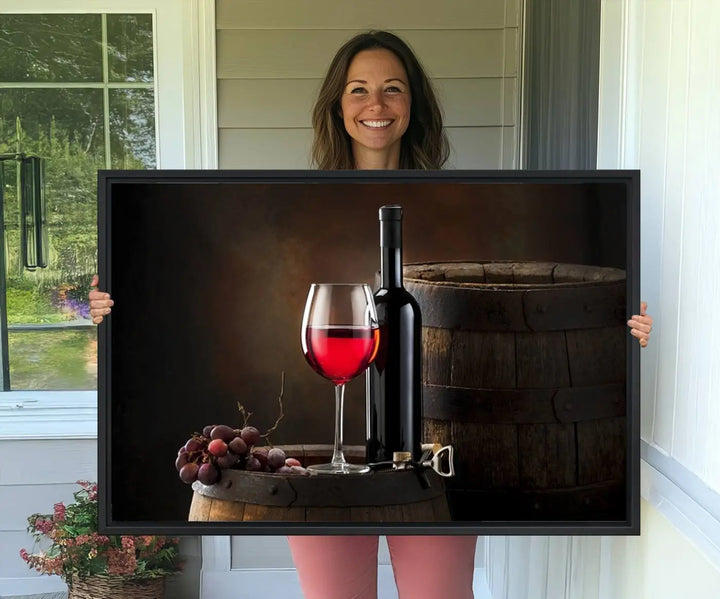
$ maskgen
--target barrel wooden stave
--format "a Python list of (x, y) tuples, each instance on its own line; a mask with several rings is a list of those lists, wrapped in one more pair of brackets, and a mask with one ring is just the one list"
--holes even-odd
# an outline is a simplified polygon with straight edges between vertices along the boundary
[[(214, 485), (193, 484), (194, 492), (189, 514), (189, 521), (253, 522), (258, 521), (297, 522), (367, 522), (371, 523), (410, 522), (443, 522), (451, 520), (443, 480), (434, 471), (426, 471), (431, 488), (425, 489), (414, 471), (394, 472), (377, 472), (369, 474), (301, 476), (229, 470), (223, 472), (220, 481)], [(329, 446), (285, 446), (286, 454), (298, 458), (306, 465), (327, 462), (333, 452)], [(344, 452), (352, 461), (361, 462), (364, 457), (364, 448), (355, 445)]]
[(618, 269), (550, 263), (447, 263), (406, 266), (406, 286), (419, 301), (423, 315), (424, 439), (456, 445), (458, 477), (447, 484), (454, 520), (506, 519), (508, 504), (518, 507), (511, 519), (553, 519), (559, 514), (550, 497), (563, 503), (566, 516), (584, 519), (600, 515), (623, 519), (624, 507), (625, 461), (626, 447), (624, 273)]

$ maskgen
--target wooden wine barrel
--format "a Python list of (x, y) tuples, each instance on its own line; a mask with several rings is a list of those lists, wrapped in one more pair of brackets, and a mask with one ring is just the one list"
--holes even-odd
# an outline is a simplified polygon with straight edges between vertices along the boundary
[[(192, 485), (194, 492), (189, 514), (189, 521), (277, 521), (324, 522), (445, 522), (450, 520), (443, 479), (433, 471), (425, 469), (425, 474), (430, 487), (425, 486), (415, 471), (382, 471), (363, 474), (305, 476), (301, 475), (251, 472), (240, 470), (224, 470), (219, 482), (209, 486), (196, 482)], [(329, 462), (332, 452), (331, 446), (284, 446), (288, 457), (297, 457), (305, 466)], [(347, 461), (361, 463), (365, 456), (365, 447), (354, 446), (344, 449)]]
[(626, 451), (626, 378), (625, 271), (612, 268), (540, 262), (461, 262), (406, 265), (405, 285), (420, 304), (423, 321), (423, 381), (424, 439), (455, 445), (457, 476), (447, 482), (452, 520), (566, 520), (625, 519)]

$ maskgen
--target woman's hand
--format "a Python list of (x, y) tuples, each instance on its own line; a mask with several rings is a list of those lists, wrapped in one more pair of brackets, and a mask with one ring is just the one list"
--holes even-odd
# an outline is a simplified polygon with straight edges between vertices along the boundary
[(91, 284), (92, 290), (90, 291), (88, 296), (90, 301), (90, 315), (91, 313), (93, 323), (98, 324), (102, 322), (105, 315), (109, 314), (114, 303), (109, 294), (96, 289), (99, 281), (98, 275), (94, 275)]
[(652, 317), (646, 314), (647, 305), (646, 302), (641, 302), (641, 306), (640, 315), (633, 315), (627, 324), (631, 329), (629, 333), (637, 338), (641, 347), (646, 347), (648, 343), (653, 321)]

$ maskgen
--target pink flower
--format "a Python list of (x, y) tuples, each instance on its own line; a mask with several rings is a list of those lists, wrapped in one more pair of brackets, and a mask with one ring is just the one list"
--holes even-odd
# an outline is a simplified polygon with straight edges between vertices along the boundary
[(61, 502), (54, 504), (54, 514), (53, 518), (56, 522), (58, 521), (62, 521), (65, 519), (66, 511), (65, 505)]
[(62, 574), (62, 559), (59, 557), (45, 559), (44, 567), (44, 571), (49, 574)]
[(151, 536), (107, 536), (88, 529), (88, 525), (97, 517), (97, 485), (86, 481), (78, 481), (82, 489), (74, 493), (75, 504), (55, 503), (52, 515), (34, 514), (28, 517), (28, 529), (37, 542), (50, 541), (50, 549), (33, 554), (24, 549), (20, 550), (20, 557), (33, 569), (42, 574), (58, 574), (64, 578), (72, 576), (86, 576), (98, 572), (132, 577), (138, 569), (145, 573), (162, 573), (180, 570), (175, 548), (171, 548), (172, 564), (167, 564), (164, 555), (162, 560), (156, 560), (157, 551), (168, 540)]
[(122, 536), (121, 543), (123, 548), (128, 549), (134, 549), (135, 547), (135, 542), (134, 538), (127, 536)]
[(137, 564), (134, 552), (125, 549), (109, 548), (108, 551), (108, 574), (115, 575), (132, 574), (135, 570)]
[(34, 526), (38, 531), (44, 534), (48, 534), (52, 531), (54, 527), (54, 523), (50, 520), (42, 518), (37, 518), (35, 521)]

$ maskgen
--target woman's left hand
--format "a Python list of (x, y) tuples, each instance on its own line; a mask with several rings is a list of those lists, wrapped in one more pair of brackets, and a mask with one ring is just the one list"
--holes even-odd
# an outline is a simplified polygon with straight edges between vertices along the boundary
[(631, 329), (629, 333), (637, 338), (641, 347), (646, 347), (648, 344), (650, 333), (652, 329), (653, 320), (651, 316), (646, 314), (647, 305), (646, 302), (641, 302), (641, 309), (639, 315), (633, 315), (627, 324)]

